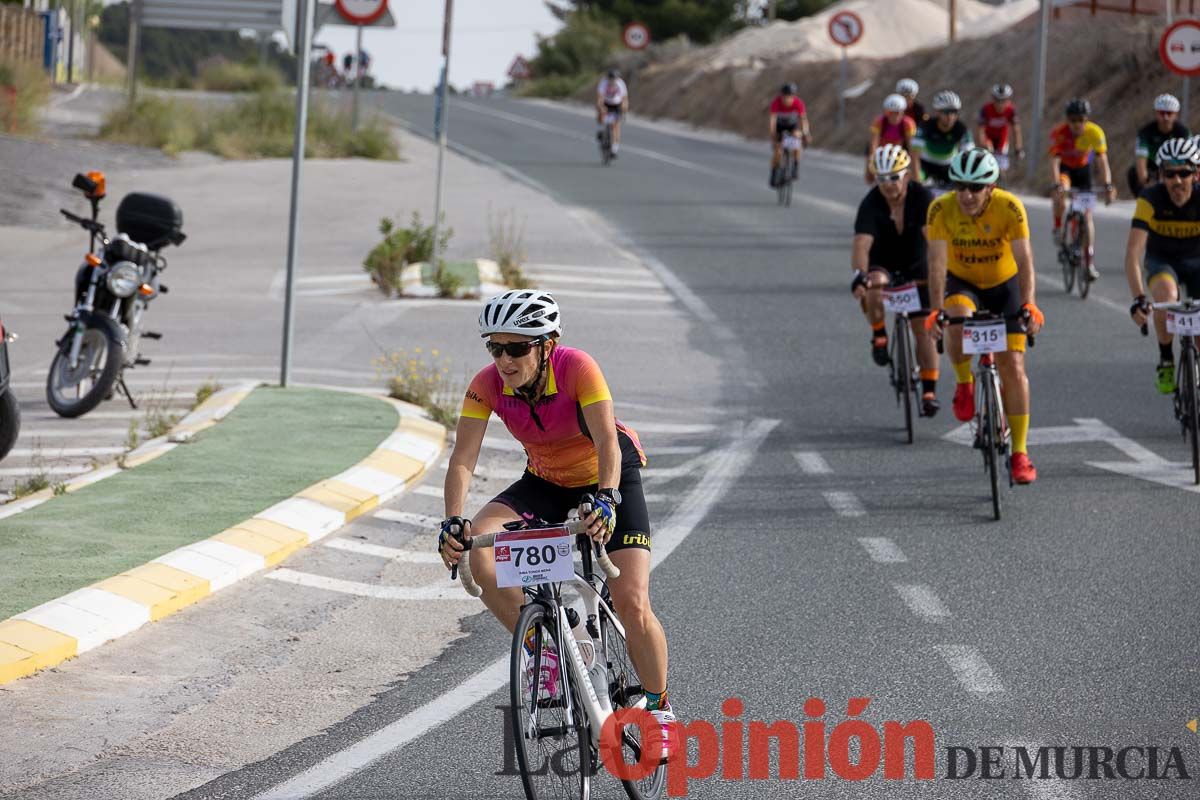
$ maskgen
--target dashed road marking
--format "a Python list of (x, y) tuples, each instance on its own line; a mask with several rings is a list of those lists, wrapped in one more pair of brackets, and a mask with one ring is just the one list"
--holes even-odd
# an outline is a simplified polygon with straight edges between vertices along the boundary
[(826, 501), (838, 515), (846, 517), (858, 517), (866, 515), (866, 511), (857, 497), (852, 492), (844, 491), (826, 491), (822, 493)]
[(908, 559), (899, 547), (891, 539), (884, 537), (861, 537), (857, 540), (866, 550), (870, 558), (877, 563), (906, 563)]
[(821, 455), (814, 451), (799, 451), (794, 453), (794, 456), (801, 469), (807, 474), (814, 475), (821, 475), (832, 474), (832, 469)]
[(412, 525), (425, 529), (436, 529), (440, 527), (441, 520), (428, 515), (412, 512), (402, 511), (391, 509), (382, 509), (374, 513), (375, 518)]
[(1003, 692), (1003, 686), (991, 668), (975, 647), (964, 645), (936, 645), (935, 648), (945, 660), (955, 676), (967, 691), (978, 694), (993, 694)]
[(923, 584), (893, 584), (894, 588), (912, 612), (926, 622), (942, 622), (951, 617), (950, 612), (931, 587)]
[(436, 552), (426, 552), (387, 547), (350, 539), (339, 538), (323, 542), (324, 547), (355, 553), (411, 563), (443, 564), (442, 559)]
[(432, 485), (420, 485), (412, 491), (416, 494), (444, 499), (444, 492), (443, 488)]
[(466, 593), (457, 581), (452, 582), (448, 580), (421, 587), (403, 587), (378, 585), (327, 577), (284, 568), (280, 568), (265, 575), (268, 579), (302, 586), (358, 596), (394, 600), (458, 600), (475, 603), (478, 601)]

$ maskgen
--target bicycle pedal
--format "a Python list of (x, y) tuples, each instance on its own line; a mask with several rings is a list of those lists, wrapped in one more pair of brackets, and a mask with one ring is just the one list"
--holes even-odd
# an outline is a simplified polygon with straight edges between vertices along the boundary
[(163, 334), (160, 332), (155, 332), (147, 331), (142, 333), (142, 337), (148, 339), (154, 340), (158, 340), (162, 339)]
[(134, 364), (135, 366), (140, 365), (151, 365), (151, 359), (144, 357), (139, 357), (135, 359)]

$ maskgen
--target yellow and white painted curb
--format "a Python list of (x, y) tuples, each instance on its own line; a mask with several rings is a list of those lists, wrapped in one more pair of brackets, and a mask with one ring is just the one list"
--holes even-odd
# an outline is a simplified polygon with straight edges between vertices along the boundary
[[(187, 442), (198, 432), (214, 425), (235, 409), (253, 390), (258, 384), (254, 382), (245, 382), (236, 386), (214, 393), (175, 425), (168, 434), (148, 441), (126, 454), (122, 460), (95, 469), (66, 481), (64, 485), (67, 494), (131, 468), (147, 463), (165, 454), (181, 443)], [(0, 507), (0, 520), (37, 506), (53, 498), (55, 494), (53, 489), (44, 489)]]
[(168, 553), (148, 563), (19, 614), (0, 623), (0, 685), (57, 664), (171, 614), (262, 569), (276, 565), (293, 552), (329, 535), (356, 517), (377, 507), (421, 479), (442, 453), (447, 432), (441, 425), (426, 419), (419, 407), (391, 400), (400, 417), (397, 429), (368, 457), (352, 467), (216, 535)]

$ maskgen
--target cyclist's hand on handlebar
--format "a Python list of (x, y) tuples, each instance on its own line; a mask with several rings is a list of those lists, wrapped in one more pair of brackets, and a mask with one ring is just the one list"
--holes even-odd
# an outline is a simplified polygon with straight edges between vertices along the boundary
[(440, 531), (437, 540), (437, 549), (447, 570), (454, 568), (460, 560), (464, 551), (460, 538), (470, 534), (471, 520), (456, 516), (448, 518), (442, 522)]
[(1021, 310), (1026, 322), (1026, 330), (1029, 335), (1035, 335), (1043, 328), (1045, 321), (1044, 313), (1032, 302), (1022, 304)]
[(931, 309), (923, 323), (925, 331), (933, 335), (935, 339), (940, 339), (942, 336), (947, 317), (944, 311), (940, 309)]
[(587, 524), (587, 534), (598, 544), (604, 545), (614, 532), (617, 512), (615, 503), (609, 498), (601, 496), (597, 497), (586, 495), (579, 509), (581, 516)]
[(1114, 184), (1110, 183), (1105, 185), (1105, 190), (1104, 194), (1105, 198), (1105, 204), (1108, 205), (1115, 201), (1117, 197), (1117, 188)]
[(867, 290), (870, 286), (870, 280), (868, 274), (864, 272), (857, 271), (851, 283), (851, 291), (854, 297), (860, 301), (865, 297)]
[(1140, 294), (1134, 300), (1130, 308), (1130, 313), (1133, 320), (1134, 324), (1140, 327), (1146, 325), (1151, 309), (1150, 303), (1144, 294)]

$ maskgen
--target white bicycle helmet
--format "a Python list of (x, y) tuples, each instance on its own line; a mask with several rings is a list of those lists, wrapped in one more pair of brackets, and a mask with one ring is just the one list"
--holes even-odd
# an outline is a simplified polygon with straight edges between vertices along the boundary
[(889, 112), (904, 112), (907, 108), (907, 102), (904, 97), (899, 94), (890, 94), (883, 100), (883, 110)]
[(999, 178), (1000, 170), (997, 160), (991, 152), (983, 148), (973, 148), (960, 153), (953, 158), (950, 164), (948, 173), (951, 181), (957, 183), (995, 184)]
[(1200, 147), (1197, 146), (1196, 137), (1191, 138), (1177, 138), (1166, 140), (1157, 151), (1155, 159), (1160, 168), (1175, 166), (1184, 166), (1195, 167), (1200, 166)]
[(1181, 109), (1180, 101), (1172, 94), (1167, 93), (1158, 95), (1155, 99), (1153, 106), (1155, 111), (1178, 113)]
[(991, 92), (992, 97), (997, 100), (1003, 100), (1010, 99), (1013, 95), (1013, 90), (1010, 84), (997, 84), (992, 87)]
[(917, 82), (909, 77), (898, 81), (895, 88), (896, 93), (902, 95), (915, 97), (919, 92), (919, 86)]
[(894, 144), (887, 144), (877, 148), (874, 152), (871, 163), (872, 172), (877, 175), (900, 173), (908, 169), (912, 163), (909, 153), (901, 146)]
[(487, 300), (478, 321), (481, 338), (497, 333), (507, 333), (539, 337), (562, 332), (559, 306), (548, 292), (536, 290), (511, 290)]
[(961, 101), (958, 95), (954, 92), (950, 90), (944, 90), (937, 93), (932, 100), (932, 106), (935, 111), (957, 111), (961, 110)]

